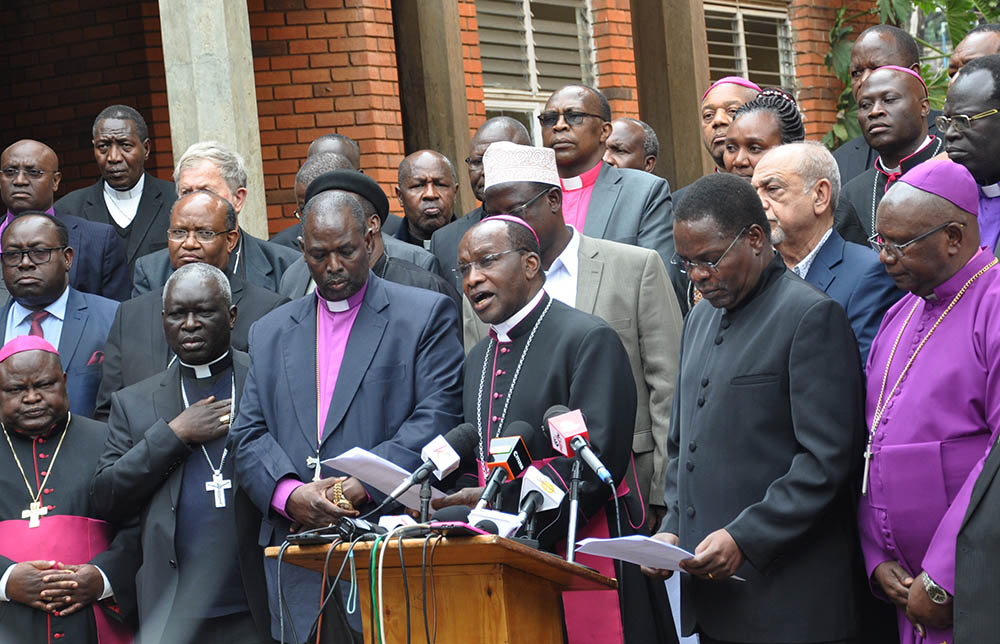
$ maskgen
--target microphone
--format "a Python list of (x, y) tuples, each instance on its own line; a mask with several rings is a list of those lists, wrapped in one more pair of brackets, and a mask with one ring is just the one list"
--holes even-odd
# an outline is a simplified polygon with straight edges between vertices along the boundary
[[(587, 465), (598, 477), (603, 482), (613, 487), (615, 484), (610, 472), (592, 450), (589, 444), (589, 435), (581, 410), (575, 410), (570, 412), (549, 417), (547, 411), (546, 416), (548, 424), (551, 430), (551, 443), (554, 450), (567, 457), (571, 458), (578, 454)], [(550, 412), (556, 408), (550, 408)]]
[(422, 465), (394, 489), (389, 498), (395, 500), (412, 486), (424, 482), (432, 473), (440, 480), (455, 470), (463, 459), (468, 460), (474, 458), (476, 448), (478, 444), (478, 433), (475, 427), (470, 423), (463, 423), (452, 429), (445, 436), (437, 435), (421, 450), (421, 457), (424, 461)]
[(557, 508), (565, 496), (565, 492), (561, 489), (547, 476), (533, 466), (529, 466), (522, 476), (520, 505), (517, 517), (520, 523), (524, 523), (537, 512)]
[(501, 484), (508, 480), (513, 480), (530, 465), (532, 459), (525, 440), (529, 441), (537, 435), (534, 429), (524, 421), (514, 421), (503, 430), (501, 437), (490, 440), (487, 466), (491, 471), (484, 490), (475, 507), (477, 510), (485, 508), (497, 495)]

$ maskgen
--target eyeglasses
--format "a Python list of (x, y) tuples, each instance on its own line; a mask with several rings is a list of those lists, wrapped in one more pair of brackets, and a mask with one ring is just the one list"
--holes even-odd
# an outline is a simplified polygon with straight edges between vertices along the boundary
[(539, 114), (537, 118), (541, 126), (545, 128), (550, 128), (555, 127), (561, 116), (568, 126), (575, 126), (579, 125), (588, 117), (596, 118), (604, 120), (603, 116), (578, 111), (570, 110), (571, 111), (560, 112), (550, 111)]
[(14, 179), (22, 172), (32, 181), (37, 180), (48, 174), (55, 174), (55, 171), (46, 171), (34, 168), (6, 167), (2, 171), (3, 176), (8, 179)]
[(0, 252), (0, 257), (4, 266), (13, 268), (21, 264), (25, 255), (27, 255), (32, 264), (38, 265), (46, 263), (50, 261), (53, 251), (59, 251), (64, 250), (68, 246), (60, 246), (49, 248), (34, 248), (22, 250), (12, 250)]
[(940, 231), (953, 224), (961, 225), (964, 229), (965, 224), (960, 222), (949, 221), (904, 243), (900, 244), (882, 241), (878, 233), (873, 234), (868, 240), (869, 243), (874, 250), (880, 253), (885, 251), (889, 257), (898, 259), (903, 257), (905, 248), (924, 239)]
[(507, 210), (502, 213), (490, 212), (484, 212), (484, 217), (489, 217), (501, 214), (509, 215), (523, 219), (523, 214), (533, 203), (553, 189), (554, 185), (546, 188), (519, 206), (512, 209)]
[(711, 273), (718, 272), (718, 267), (736, 243), (746, 232), (748, 227), (744, 227), (737, 235), (719, 258), (719, 259), (713, 262), (697, 262), (689, 260), (675, 253), (671, 260), (671, 264), (677, 266), (680, 271), (684, 273), (690, 273), (693, 269), (698, 268)]
[(483, 157), (474, 157), (470, 156), (464, 160), (470, 169), (477, 171), (483, 169)]
[(232, 229), (219, 232), (208, 230), (197, 230), (191, 231), (184, 229), (168, 229), (167, 236), (170, 241), (181, 242), (185, 241), (190, 234), (194, 234), (197, 241), (205, 243), (211, 243), (215, 237), (226, 234), (233, 231)]
[(940, 115), (936, 117), (935, 124), (940, 132), (944, 133), (953, 124), (957, 132), (960, 132), (968, 129), (973, 121), (991, 116), (1000, 113), (1000, 110), (994, 108), (972, 116), (968, 116), (963, 114), (957, 114), (952, 116)]
[(510, 249), (505, 251), (487, 255), (475, 261), (467, 263), (460, 263), (453, 271), (457, 277), (464, 279), (469, 273), (474, 266), (478, 271), (486, 270), (494, 265), (504, 256), (511, 253), (527, 252), (526, 249)]

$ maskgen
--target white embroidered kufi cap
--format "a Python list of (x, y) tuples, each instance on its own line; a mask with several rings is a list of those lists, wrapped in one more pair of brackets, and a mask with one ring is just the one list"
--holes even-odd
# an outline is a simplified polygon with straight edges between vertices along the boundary
[(500, 141), (490, 144), (483, 156), (483, 165), (485, 177), (485, 190), (495, 185), (510, 182), (531, 182), (551, 185), (559, 187), (560, 183), (554, 150), (550, 148), (520, 145), (505, 141)]

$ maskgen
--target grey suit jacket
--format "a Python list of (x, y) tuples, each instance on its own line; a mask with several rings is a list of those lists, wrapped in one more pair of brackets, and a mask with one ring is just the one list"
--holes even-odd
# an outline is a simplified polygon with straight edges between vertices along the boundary
[[(683, 320), (663, 263), (655, 253), (649, 250), (581, 235), (575, 308), (603, 319), (615, 330), (626, 349), (637, 391), (637, 409), (632, 446), (636, 459), (636, 469), (644, 501), (649, 505), (662, 506), (667, 459), (666, 449)], [(489, 328), (479, 320), (466, 298), (463, 304), (464, 345), (467, 352), (486, 336)]]
[(976, 644), (995, 640), (1000, 632), (1000, 613), (997, 608), (1000, 603), (1000, 523), (996, 520), (1000, 509), (1000, 485), (997, 480), (1000, 469), (1000, 449), (993, 447), (973, 488), (968, 507), (957, 537), (955, 569), (954, 626), (954, 644)]

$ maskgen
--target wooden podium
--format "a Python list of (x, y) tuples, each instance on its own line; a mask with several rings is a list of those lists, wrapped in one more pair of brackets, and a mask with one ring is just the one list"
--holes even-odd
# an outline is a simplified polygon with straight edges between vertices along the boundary
[[(440, 644), (464, 644), (470, 642), (497, 644), (559, 644), (563, 643), (561, 617), (560, 592), (567, 591), (617, 589), (617, 582), (589, 569), (502, 537), (488, 535), (467, 537), (442, 537), (435, 547), (436, 537), (432, 537), (427, 548), (427, 603), (431, 628), (436, 618), (437, 640)], [(384, 630), (386, 642), (406, 642), (406, 604), (397, 539), (392, 539), (384, 556), (383, 581)], [(402, 542), (409, 593), (411, 638), (413, 642), (423, 642), (424, 617), (421, 566), (424, 538), (412, 538)], [(371, 608), (369, 565), (372, 542), (363, 542), (354, 547), (354, 551), (366, 640), (370, 642), (369, 621)], [(330, 545), (312, 546), (291, 546), (285, 551), (284, 561), (322, 573)], [(330, 558), (330, 571), (335, 575), (350, 546), (341, 543)], [(271, 546), (265, 553), (270, 557), (277, 557), (279, 548)]]

